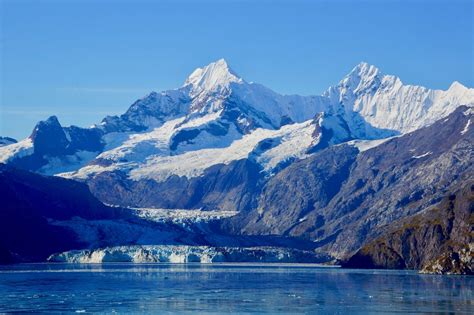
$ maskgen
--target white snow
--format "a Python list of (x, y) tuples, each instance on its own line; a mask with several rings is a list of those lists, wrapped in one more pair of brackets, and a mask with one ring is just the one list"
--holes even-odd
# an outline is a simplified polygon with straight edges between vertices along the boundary
[(313, 118), (316, 114), (329, 109), (329, 103), (327, 98), (319, 96), (281, 95), (260, 84), (254, 83), (244, 83), (236, 85), (231, 85), (233, 94), (245, 103), (250, 105), (259, 112), (264, 113), (266, 117), (270, 119), (273, 126), (279, 127), (282, 117), (288, 117), (294, 122), (303, 122)]
[(228, 147), (222, 148), (210, 148), (192, 151), (188, 151), (177, 155), (157, 155), (149, 157), (144, 163), (130, 171), (130, 177), (136, 180), (146, 178), (154, 179), (158, 181), (162, 181), (172, 175), (184, 176), (188, 178), (196, 177), (202, 175), (205, 169), (217, 164), (225, 164), (248, 157), (260, 141), (271, 138), (281, 138), (282, 144), (282, 148), (277, 148), (264, 152), (258, 160), (268, 172), (270, 170), (280, 162), (292, 157), (303, 157), (306, 150), (311, 143), (310, 136), (314, 127), (308, 122), (298, 124), (294, 124), (285, 126), (278, 130), (263, 129), (261, 128), (234, 141)]
[[(119, 170), (123, 171), (133, 179), (149, 178), (161, 181), (172, 175), (185, 176), (190, 178), (202, 175), (205, 169), (216, 164), (227, 164), (251, 156), (270, 174), (281, 163), (288, 160), (306, 158), (307, 149), (319, 142), (319, 136), (314, 134), (316, 125), (311, 120), (324, 110), (319, 123), (335, 131), (329, 145), (339, 144), (349, 138), (357, 138), (351, 144), (364, 151), (381, 144), (398, 132), (404, 133), (431, 123), (446, 116), (457, 107), (464, 104), (474, 104), (474, 90), (455, 82), (445, 91), (428, 89), (420, 86), (404, 85), (398, 77), (383, 74), (378, 68), (362, 62), (335, 86), (331, 87), (321, 96), (281, 95), (259, 84), (245, 81), (230, 68), (225, 60), (221, 59), (204, 67), (196, 69), (187, 79), (183, 87), (158, 93), (153, 92), (134, 103), (126, 113), (126, 123), (122, 122), (119, 117), (109, 117), (105, 120), (114, 126), (132, 122), (149, 129), (143, 132), (112, 132), (104, 135), (105, 150), (96, 157), (108, 163), (87, 164), (95, 153), (79, 152), (71, 156), (49, 158), (49, 163), (40, 172), (75, 178), (85, 178), (101, 172)], [(14, 158), (32, 154), (34, 150), (30, 138), (16, 143), (0, 148), (0, 162), (7, 162)], [(259, 124), (261, 128), (250, 130), (243, 136), (232, 123), (222, 118), (228, 111), (227, 105), (238, 112), (235, 121), (243, 126), (251, 126), (251, 122)], [(194, 139), (180, 143), (175, 150), (169, 149), (173, 138), (178, 132), (192, 129), (201, 131)], [(212, 124), (223, 122), (229, 125), (228, 134), (215, 136), (205, 130)], [(258, 144), (265, 139), (273, 139), (272, 147), (262, 152), (254, 151)], [(295, 123), (279, 127), (283, 118)], [(469, 130), (470, 119), (462, 132)], [(129, 130), (113, 128), (110, 130)]]
[(388, 138), (373, 140), (352, 140), (347, 143), (358, 148), (359, 152), (363, 152), (376, 147), (396, 137), (388, 137)]
[(469, 119), (464, 128), (461, 132), (461, 135), (463, 135), (468, 132), (471, 122), (471, 119)]
[(70, 142), (71, 142), (71, 138), (70, 134), (68, 130), (64, 130), (63, 128), (63, 131), (67, 140)]
[(227, 63), (223, 58), (202, 68), (197, 68), (186, 80), (183, 87), (191, 87), (190, 95), (194, 97), (203, 92), (223, 92), (224, 89), (228, 89), (231, 82), (240, 83), (244, 81), (236, 75), (229, 67)]
[(306, 215), (305, 217), (299, 219), (298, 222), (301, 222), (299, 223), (306, 221), (307, 219)]
[(52, 175), (73, 171), (85, 166), (89, 162), (93, 160), (97, 156), (99, 152), (83, 151), (79, 151), (74, 154), (58, 157), (53, 157), (45, 156), (45, 158), (48, 162), (47, 164), (41, 167), (38, 171), (39, 172), (46, 175)]
[(432, 152), (430, 151), (428, 152), (427, 152), (423, 154), (415, 156), (412, 156), (412, 158), (417, 159), (419, 159), (432, 154)]
[(97, 165), (95, 164), (87, 165), (75, 171), (66, 172), (54, 174), (58, 176), (71, 179), (87, 179), (97, 174), (105, 172), (111, 172), (117, 170), (123, 170), (134, 166), (129, 163), (117, 163), (112, 165), (106, 166)]
[(471, 104), (466, 111), (463, 112), (464, 115), (467, 116), (474, 114), (474, 104)]
[[(394, 76), (382, 74), (376, 67), (363, 63), (354, 68), (337, 86), (332, 87), (322, 96), (283, 96), (261, 85), (244, 81), (232, 71), (223, 59), (202, 68), (197, 69), (187, 80), (180, 93), (187, 89), (192, 100), (187, 115), (166, 121), (163, 125), (145, 133), (131, 134), (106, 135), (107, 150), (98, 156), (113, 163), (109, 166), (90, 165), (74, 173), (65, 174), (64, 176), (84, 178), (100, 172), (118, 169), (123, 170), (134, 180), (146, 178), (162, 181), (172, 175), (184, 176), (190, 178), (202, 175), (205, 169), (217, 164), (225, 164), (248, 157), (260, 141), (267, 139), (275, 139), (276, 145), (266, 151), (257, 154), (256, 159), (270, 175), (279, 163), (289, 159), (306, 157), (306, 150), (319, 140), (313, 136), (314, 126), (310, 120), (318, 113), (326, 110), (334, 115), (323, 115), (325, 126), (335, 131), (329, 145), (340, 143), (349, 137), (360, 138), (351, 143), (361, 151), (366, 151), (385, 142), (398, 131), (407, 132), (430, 123), (447, 115), (459, 105), (474, 102), (474, 89), (469, 89), (456, 82), (447, 91), (431, 90), (418, 86), (403, 85), (400, 79)], [(245, 135), (241, 135), (232, 124), (225, 136), (215, 136), (205, 131), (206, 124), (219, 122), (224, 111), (225, 100), (230, 94), (271, 120), (271, 125), (256, 116), (251, 116), (262, 124), (263, 128), (256, 129)], [(178, 132), (187, 129), (198, 129), (202, 131), (195, 138), (185, 143), (180, 143), (175, 151), (170, 151), (171, 138)], [(297, 123), (274, 130), (283, 117), (287, 117)], [(237, 121), (248, 125), (247, 118), (239, 117)]]
[(180, 129), (190, 128), (197, 127), (204, 125), (212, 121), (214, 121), (218, 119), (221, 115), (223, 110), (219, 110), (217, 111), (204, 116), (190, 117), (180, 123), (179, 126)]
[(219, 210), (207, 211), (203, 211), (199, 209), (190, 210), (188, 209), (168, 209), (146, 208), (132, 208), (139, 217), (152, 221), (157, 222), (166, 223), (171, 222), (177, 224), (181, 224), (185, 223), (188, 224), (213, 221), (234, 216), (238, 213), (234, 211), (225, 211)]
[(358, 113), (371, 125), (380, 128), (385, 128), (399, 131), (403, 133), (409, 132), (431, 123), (446, 116), (461, 105), (474, 104), (474, 89), (467, 88), (458, 82), (454, 82), (448, 90), (431, 90), (420, 86), (404, 85), (399, 78), (391, 75), (385, 75), (378, 69), (365, 63), (361, 63), (357, 66), (336, 86), (330, 88), (323, 94), (331, 100), (332, 107), (339, 107), (340, 102), (344, 105), (344, 109), (348, 114), (352, 112)]
[(264, 166), (264, 171), (270, 172), (280, 163), (292, 158), (302, 159), (307, 157), (306, 150), (311, 146), (317, 144), (315, 139), (313, 137), (313, 133), (315, 130), (315, 126), (311, 120), (300, 124), (289, 125), (292, 127), (286, 127), (286, 126), (280, 129), (287, 129), (291, 132), (283, 133), (280, 139), (280, 144), (264, 152), (257, 158), (257, 162)]
[(32, 141), (29, 137), (23, 140), (15, 143), (0, 147), (0, 163), (7, 163), (17, 158), (28, 156), (34, 153), (34, 149)]
[(121, 246), (109, 247), (92, 250), (75, 250), (51, 255), (47, 260), (53, 262), (82, 263), (128, 262), (139, 263), (210, 263), (233, 262), (282, 262), (286, 263), (293, 262), (320, 262), (323, 260), (314, 253), (309, 251), (304, 251), (286, 248), (262, 246), (260, 247), (221, 247), (199, 246), (177, 245), (132, 245), (130, 246)]
[(267, 139), (276, 139), (281, 144), (276, 147), (260, 153), (257, 157), (257, 161), (269, 172), (280, 163), (290, 158), (302, 158), (306, 156), (305, 152), (315, 141), (312, 137), (314, 126), (311, 121), (283, 126), (278, 130), (258, 128), (249, 134), (240, 135), (233, 126), (225, 137), (212, 136), (204, 131), (194, 140), (195, 144), (180, 145), (176, 151), (170, 151), (169, 144), (172, 135), (188, 125), (183, 123), (183, 117), (168, 122), (150, 132), (133, 135), (129, 135), (122, 145), (101, 154), (97, 157), (114, 163), (108, 166), (88, 165), (74, 172), (58, 174), (63, 177), (83, 179), (105, 171), (121, 170), (129, 174), (130, 178), (138, 180), (147, 178), (162, 181), (173, 175), (183, 176), (190, 178), (202, 175), (205, 169), (217, 164), (226, 164), (248, 157), (253, 151), (260, 141)]

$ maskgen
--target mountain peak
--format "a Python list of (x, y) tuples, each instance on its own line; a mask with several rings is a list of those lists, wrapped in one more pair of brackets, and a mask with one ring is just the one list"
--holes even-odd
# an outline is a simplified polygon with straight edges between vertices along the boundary
[(364, 90), (369, 89), (380, 84), (384, 75), (378, 68), (365, 62), (361, 62), (357, 65), (340, 81), (339, 86), (346, 90), (350, 90), (356, 92)]
[(33, 132), (34, 133), (40, 129), (47, 127), (50, 128), (62, 128), (62, 127), (57, 117), (57, 116), (54, 115), (49, 117), (46, 120), (38, 122)]
[(184, 86), (191, 86), (191, 94), (196, 95), (204, 91), (213, 92), (221, 91), (229, 87), (230, 83), (240, 83), (244, 80), (238, 76), (228, 65), (225, 59), (220, 59), (204, 67), (195, 69), (190, 76), (185, 80)]
[(451, 91), (461, 92), (465, 90), (468, 90), (468, 88), (459, 82), (458, 81), (454, 81), (450, 86), (448, 90)]
[(373, 78), (381, 74), (380, 70), (375, 66), (371, 65), (366, 62), (362, 61), (356, 66), (355, 66), (347, 76), (348, 77), (359, 76), (357, 77), (364, 78)]
[(41, 154), (58, 155), (64, 153), (69, 141), (63, 129), (56, 116), (50, 116), (47, 120), (41, 121), (37, 124), (29, 138), (33, 141), (35, 153)]

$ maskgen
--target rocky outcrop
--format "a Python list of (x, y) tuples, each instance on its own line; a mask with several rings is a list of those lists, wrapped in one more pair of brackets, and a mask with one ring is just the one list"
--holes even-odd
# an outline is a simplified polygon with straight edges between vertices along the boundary
[(463, 248), (458, 252), (450, 251), (446, 252), (436, 259), (426, 264), (420, 272), (422, 273), (435, 274), (463, 274), (474, 275), (474, 244), (469, 244), (469, 247)]
[(183, 176), (173, 176), (162, 182), (151, 180), (133, 180), (124, 174), (117, 172), (106, 172), (99, 174), (88, 181), (89, 188), (98, 198), (106, 203), (125, 206), (165, 208), (192, 209), (200, 208), (212, 210), (241, 211), (249, 210), (255, 207), (255, 196), (259, 190), (260, 181), (262, 177), (260, 166), (251, 160), (244, 159), (225, 164), (216, 165), (207, 169), (202, 176), (189, 179)]
[[(336, 146), (307, 158), (294, 163), (273, 177), (264, 185), (261, 193), (258, 197), (257, 209), (250, 212), (243, 212), (231, 219), (233, 228), (240, 227), (243, 234), (266, 234), (291, 235), (295, 226), (306, 220), (306, 216), (318, 209), (325, 207), (328, 203), (337, 193), (349, 174), (350, 167), (355, 160), (358, 152), (356, 148), (349, 146)], [(321, 226), (323, 222), (316, 223)]]
[(343, 266), (358, 268), (420, 269), (427, 273), (447, 273), (474, 274), (474, 182), (470, 182), (461, 189), (449, 194), (437, 205), (427, 209), (421, 213), (400, 220), (384, 228), (384, 232), (378, 237), (364, 245), (358, 252), (345, 262)]
[[(239, 215), (224, 220), (220, 227), (221, 232), (239, 235), (277, 235), (314, 241), (320, 253), (328, 253), (340, 259), (354, 253), (365, 243), (381, 234), (388, 225), (400, 219), (417, 213), (439, 202), (445, 194), (471, 178), (473, 173), (473, 130), (466, 127), (472, 115), (467, 107), (461, 107), (448, 117), (430, 126), (390, 140), (371, 149), (361, 152), (351, 144), (345, 144), (322, 149), (304, 159), (293, 161), (285, 168), (273, 176), (267, 177), (252, 157), (207, 168), (201, 176), (192, 178), (173, 176), (161, 182), (150, 180), (133, 180), (118, 172), (104, 172), (89, 180), (89, 185), (98, 198), (108, 203), (131, 206), (213, 210), (238, 211)], [(394, 252), (390, 255), (385, 255), (380, 259), (387, 259), (386, 265), (403, 269), (405, 262)], [(259, 147), (272, 146), (272, 143), (263, 142)]]
[[(440, 201), (448, 192), (471, 179), (474, 173), (474, 128), (466, 128), (472, 118), (472, 111), (465, 107), (461, 107), (448, 117), (432, 125), (402, 136), (391, 139), (373, 148), (360, 153), (355, 159), (351, 150), (343, 150), (337, 146), (326, 149), (305, 160), (294, 163), (271, 180), (263, 187), (259, 202), (259, 208), (253, 211), (247, 225), (241, 228), (238, 232), (248, 234), (285, 234), (312, 240), (320, 245), (319, 250), (341, 258), (356, 252), (366, 241), (379, 235), (387, 225), (402, 218), (415, 214)], [(279, 187), (277, 199), (274, 187)], [(324, 161), (319, 164), (310, 162), (317, 160)]]
[[(79, 167), (83, 165), (98, 154), (105, 147), (102, 141), (103, 131), (97, 128), (81, 128), (76, 126), (62, 127), (56, 116), (51, 116), (46, 121), (41, 121), (36, 125), (31, 134), (25, 143), (31, 143), (33, 151), (21, 154), (14, 154), (4, 162), (17, 168), (28, 170), (50, 175), (55, 172), (65, 167), (65, 170)], [(19, 147), (15, 150), (21, 152), (21, 143), (18, 143)], [(8, 155), (8, 150), (4, 150), (3, 154)]]
[(34, 147), (35, 153), (39, 155), (45, 155), (43, 154), (53, 155), (57, 155), (64, 154), (69, 142), (63, 129), (58, 120), (56, 116), (50, 116), (47, 120), (39, 122), (34, 129), (30, 137), (32, 140)]

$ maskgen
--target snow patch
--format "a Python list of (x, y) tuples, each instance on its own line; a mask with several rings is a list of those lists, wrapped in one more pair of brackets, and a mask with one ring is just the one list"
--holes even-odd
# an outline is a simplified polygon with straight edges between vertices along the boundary
[(169, 223), (169, 222), (177, 224), (188, 223), (197, 223), (214, 221), (234, 216), (238, 213), (234, 211), (224, 211), (220, 210), (208, 211), (203, 211), (199, 209), (190, 210), (188, 209), (168, 209), (146, 208), (132, 208), (135, 212), (136, 215), (144, 219), (156, 222), (165, 223)]
[(47, 164), (41, 167), (38, 171), (39, 173), (47, 175), (53, 175), (71, 171), (79, 169), (95, 158), (99, 152), (83, 151), (79, 151), (74, 154), (58, 157), (53, 157), (45, 156), (45, 158), (48, 162)]
[(176, 155), (160, 155), (150, 156), (144, 163), (133, 169), (130, 173), (130, 178), (137, 180), (147, 178), (162, 181), (172, 175), (184, 176), (190, 178), (201, 176), (205, 169), (217, 164), (228, 164), (234, 161), (247, 158), (261, 140), (281, 137), (279, 138), (283, 139), (282, 147), (263, 152), (262, 157), (257, 157), (257, 161), (262, 164), (265, 170), (269, 171), (279, 163), (292, 157), (303, 157), (306, 150), (311, 143), (310, 136), (315, 127), (311, 125), (311, 120), (306, 123), (287, 125), (278, 130), (265, 129), (261, 128), (254, 130), (253, 132), (233, 141), (228, 147), (220, 148), (209, 148), (193, 151), (189, 151)]
[(0, 163), (7, 163), (12, 161), (15, 159), (20, 158), (34, 154), (34, 148), (32, 140), (29, 137), (23, 140), (15, 143), (0, 147)]
[(363, 152), (376, 147), (396, 137), (387, 137), (389, 138), (374, 140), (352, 140), (346, 143), (355, 147), (360, 151), (358, 152)]
[(412, 158), (417, 159), (419, 159), (430, 155), (433, 153), (430, 151), (428, 152), (427, 152), (421, 155), (413, 156), (412, 157)]
[(464, 128), (461, 132), (461, 135), (463, 135), (468, 132), (471, 122), (471, 119), (469, 119)]

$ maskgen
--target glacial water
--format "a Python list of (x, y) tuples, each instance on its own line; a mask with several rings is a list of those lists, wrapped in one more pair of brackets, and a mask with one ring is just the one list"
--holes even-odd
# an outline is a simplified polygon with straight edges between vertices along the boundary
[(0, 313), (20, 311), (67, 312), (117, 312), (122, 313), (137, 312), (174, 314), (179, 313), (254, 313), (258, 314), (297, 313), (361, 314), (380, 313), (457, 313), (474, 314), (474, 277), (422, 275), (409, 271), (363, 270), (350, 270), (303, 265), (247, 264), (180, 265), (162, 264), (112, 264), (90, 265), (52, 264), (26, 264), (0, 267)]

